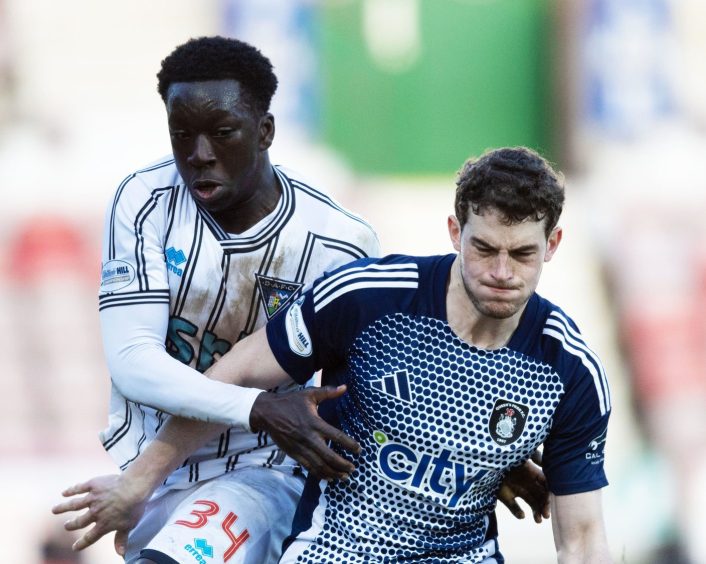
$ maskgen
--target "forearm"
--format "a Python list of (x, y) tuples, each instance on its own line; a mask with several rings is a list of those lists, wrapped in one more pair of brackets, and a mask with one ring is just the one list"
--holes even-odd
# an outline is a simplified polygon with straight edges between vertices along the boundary
[[(171, 472), (182, 464), (185, 459), (214, 437), (226, 430), (228, 426), (213, 422), (201, 421), (172, 415), (164, 424), (151, 444), (133, 463), (129, 469), (137, 482), (141, 482), (144, 488), (156, 488)], [(246, 422), (249, 428), (252, 418), (252, 408), (259, 396), (264, 392), (260, 389), (244, 388), (230, 384), (241, 381), (254, 384), (259, 383), (263, 386), (273, 385), (290, 380), (270, 355), (265, 354), (269, 349), (261, 350), (257, 347), (266, 345), (263, 332), (259, 332), (236, 344), (230, 352), (212, 366), (206, 373), (209, 381), (242, 393), (247, 393), (253, 400), (242, 402), (237, 409), (239, 418)]]
[(602, 516), (600, 490), (579, 494), (560, 496), (551, 495), (550, 499), (552, 516), (552, 526), (557, 554), (557, 560), (559, 564), (609, 564), (613, 562), (609, 552)]
[(225, 430), (227, 426), (175, 417), (170, 417), (150, 444), (130, 465), (123, 473), (123, 479), (129, 486), (135, 497), (139, 499), (147, 499), (161, 483), (194, 452), (212, 438)]
[(557, 560), (558, 564), (611, 564), (613, 561), (604, 542), (599, 539), (592, 539), (587, 538), (585, 542), (576, 544), (572, 546), (557, 547)]
[[(152, 407), (170, 414), (197, 420), (222, 424), (245, 430), (249, 429), (248, 416), (253, 403), (259, 392), (253, 389), (230, 386), (223, 382), (215, 381), (169, 355), (164, 346), (169, 306), (151, 304), (109, 308), (101, 312), (105, 354), (114, 384), (123, 396), (131, 401)], [(199, 401), (189, 401), (197, 396)]]
[(558, 564), (611, 564), (613, 561), (608, 550), (607, 544), (605, 540), (605, 536), (602, 531), (587, 531), (582, 534), (581, 538), (569, 543), (569, 542), (557, 546), (557, 560)]
[[(261, 390), (236, 386), (212, 379), (177, 361), (162, 350), (146, 347), (139, 347), (122, 356), (113, 373), (113, 380), (121, 393), (130, 400), (165, 412), (178, 417), (236, 427), (243, 430), (248, 430), (248, 415), (255, 399)], [(190, 400), (198, 397), (198, 401)]]

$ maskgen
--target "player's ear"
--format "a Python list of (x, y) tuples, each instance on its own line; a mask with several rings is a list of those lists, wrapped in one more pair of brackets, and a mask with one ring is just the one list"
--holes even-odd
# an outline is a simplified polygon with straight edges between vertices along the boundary
[(544, 257), (544, 262), (549, 262), (553, 256), (557, 249), (561, 241), (563, 235), (563, 231), (561, 227), (557, 226), (551, 232), (547, 241), (547, 246)]
[(460, 253), (461, 247), (461, 234), (462, 228), (459, 221), (455, 215), (449, 215), (447, 221), (448, 229), (450, 238), (453, 246), (456, 251)]
[(261, 117), (259, 123), (260, 147), (262, 151), (268, 150), (272, 144), (275, 132), (275, 125), (274, 116), (268, 112)]

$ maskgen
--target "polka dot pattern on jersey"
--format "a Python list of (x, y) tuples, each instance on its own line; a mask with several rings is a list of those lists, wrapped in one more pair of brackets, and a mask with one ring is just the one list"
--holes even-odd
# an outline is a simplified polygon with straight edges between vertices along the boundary
[(396, 314), (379, 319), (360, 334), (349, 351), (348, 393), (338, 407), (342, 429), (364, 447), (355, 461), (357, 469), (349, 481), (327, 485), (324, 524), (314, 543), (299, 556), (299, 562), (479, 562), (495, 552), (495, 542), (485, 542), (489, 519), (505, 469), (527, 458), (548, 435), (552, 416), (564, 391), (558, 375), (550, 366), (507, 348), (489, 351), (470, 346), (456, 336), (445, 322), (437, 319)]

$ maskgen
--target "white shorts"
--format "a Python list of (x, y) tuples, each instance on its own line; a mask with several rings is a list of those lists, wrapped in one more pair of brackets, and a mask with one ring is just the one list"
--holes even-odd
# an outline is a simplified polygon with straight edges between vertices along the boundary
[(259, 564), (276, 563), (281, 553), (282, 541), (290, 533), (292, 520), (304, 483), (303, 477), (292, 474), (291, 466), (285, 471), (258, 466), (238, 469), (185, 490), (170, 490), (150, 501), (141, 520), (130, 533), (125, 560), (129, 562), (138, 557), (143, 549), (144, 556), (153, 559), (160, 553), (168, 558), (158, 558), (163, 562), (191, 563), (220, 562), (231, 564)]

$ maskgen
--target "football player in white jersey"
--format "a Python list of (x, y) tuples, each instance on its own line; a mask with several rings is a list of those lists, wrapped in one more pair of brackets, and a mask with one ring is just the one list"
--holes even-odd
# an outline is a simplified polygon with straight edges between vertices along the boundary
[[(162, 63), (157, 85), (166, 107), (173, 154), (129, 175), (119, 186), (106, 214), (99, 305), (105, 352), (112, 379), (109, 426), (101, 435), (103, 445), (123, 471), (152, 440), (169, 414), (224, 424), (224, 431), (183, 461), (159, 490), (127, 542), (126, 560), (137, 558), (141, 550), (160, 542), (159, 532), (167, 520), (184, 523), (178, 549), (190, 545), (195, 557), (211, 554), (210, 530), (199, 526), (199, 517), (218, 510), (220, 521), (209, 520), (226, 542), (224, 562), (264, 562), (276, 559), (304, 483), (299, 466), (278, 449), (266, 432), (250, 432), (249, 409), (258, 391), (240, 389), (208, 379), (202, 373), (241, 338), (252, 333), (324, 271), (362, 257), (379, 255), (379, 244), (374, 229), (291, 171), (271, 164), (268, 153), (276, 129), (269, 105), (278, 83), (269, 60), (251, 45), (232, 39), (211, 37), (194, 39), (176, 48)], [(321, 399), (329, 392), (311, 390)]]
[[(159, 562), (202, 561), (205, 557), (257, 564), (277, 559), (303, 485), (300, 468), (273, 444), (266, 430), (297, 460), (325, 479), (345, 477), (354, 469), (350, 462), (327, 448), (325, 438), (353, 450), (358, 445), (340, 431), (314, 416), (318, 402), (341, 395), (342, 389), (329, 388), (300, 390), (297, 410), (290, 394), (266, 394), (213, 381), (201, 374), (238, 341), (256, 330), (321, 273), (356, 259), (380, 254), (377, 238), (371, 227), (287, 169), (271, 165), (267, 153), (274, 135), (274, 120), (268, 109), (277, 82), (269, 62), (256, 48), (236, 40), (213, 37), (188, 41), (163, 60), (158, 87), (166, 106), (174, 154), (128, 176), (119, 187), (106, 215), (100, 302), (102, 328), (113, 385), (109, 426), (102, 434), (103, 445), (125, 472), (120, 477), (101, 477), (65, 490), (64, 495), (88, 494), (54, 507), (56, 513), (85, 508), (90, 510), (66, 523), (70, 531), (96, 523), (74, 546), (83, 549), (111, 530), (117, 530), (116, 548), (128, 561)], [(170, 457), (175, 451), (158, 434), (170, 414), (190, 419), (191, 431), (199, 427), (215, 437), (174, 464)], [(520, 495), (530, 503), (537, 521), (548, 515), (540, 476), (531, 471), (506, 487), (504, 501), (517, 517), (523, 515), (513, 496)], [(152, 443), (163, 459), (158, 462), (138, 456)], [(267, 420), (257, 420), (258, 401)]]
[[(265, 388), (308, 380), (310, 371), (323, 368), (322, 381), (347, 386), (350, 391), (321, 413), (360, 443), (351, 455), (334, 444), (334, 449), (357, 465), (349, 480), (324, 481), (310, 474), (282, 562), (417, 562), (503, 564), (493, 512), (502, 476), (543, 444), (558, 561), (562, 563), (611, 563), (603, 524), (600, 491), (607, 483), (603, 467), (606, 430), (611, 409), (610, 394), (601, 363), (585, 343), (575, 324), (561, 309), (535, 293), (544, 262), (550, 261), (563, 236), (557, 223), (563, 204), (563, 185), (552, 169), (538, 154), (523, 148), (494, 150), (477, 160), (468, 161), (459, 175), (455, 216), (448, 217), (449, 232), (456, 254), (434, 257), (389, 256), (381, 259), (363, 259), (322, 276), (259, 331), (236, 344), (211, 370), (211, 377), (241, 385)], [(160, 436), (164, 442), (136, 461), (148, 474), (168, 470), (203, 441), (204, 427), (175, 417), (166, 423)], [(287, 408), (288, 396), (263, 392), (254, 403), (250, 419), (258, 427)], [(193, 527), (221, 516), (204, 500), (188, 521)], [(200, 554), (193, 543), (188, 554)]]

